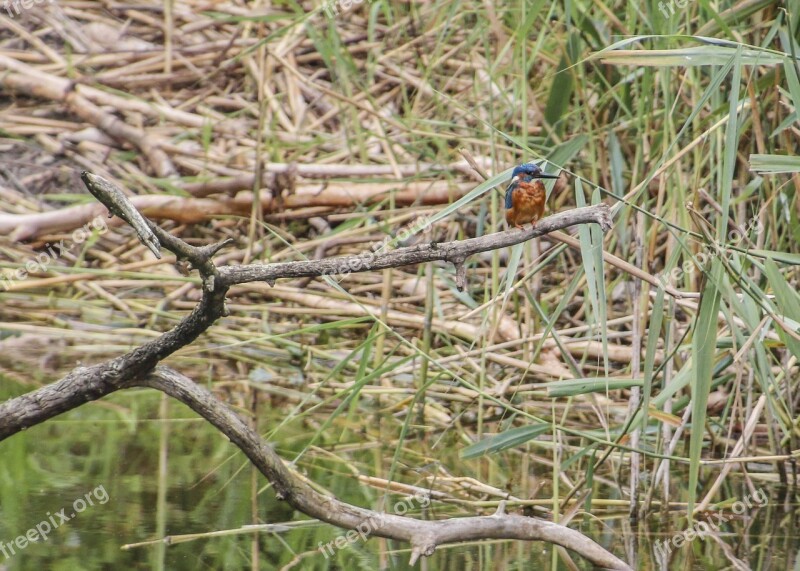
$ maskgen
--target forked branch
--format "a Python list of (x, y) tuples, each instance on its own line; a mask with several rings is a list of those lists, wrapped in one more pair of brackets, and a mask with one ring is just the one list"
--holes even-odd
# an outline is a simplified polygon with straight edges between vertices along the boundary
[(429, 521), (378, 512), (350, 505), (316, 491), (293, 473), (267, 443), (227, 406), (205, 389), (181, 374), (159, 365), (169, 355), (192, 342), (218, 319), (226, 314), (225, 299), (229, 288), (237, 284), (255, 281), (273, 282), (282, 278), (309, 277), (375, 270), (441, 260), (455, 263), (460, 282), (465, 281), (465, 263), (470, 255), (512, 245), (574, 224), (597, 223), (605, 230), (611, 227), (608, 207), (601, 205), (571, 210), (541, 220), (535, 228), (502, 232), (466, 240), (402, 248), (378, 255), (373, 253), (309, 261), (260, 265), (216, 267), (211, 258), (225, 243), (196, 248), (169, 234), (145, 218), (144, 225), (129, 211), (125, 195), (108, 181), (88, 173), (82, 178), (92, 192), (112, 213), (125, 212), (126, 219), (137, 220), (137, 232), (149, 247), (159, 244), (197, 268), (203, 280), (203, 297), (199, 304), (176, 327), (126, 354), (104, 363), (74, 370), (61, 380), (0, 404), (0, 440), (69, 410), (118, 390), (138, 386), (145, 386), (160, 390), (187, 405), (222, 432), (241, 449), (272, 484), (278, 496), (309, 516), (350, 530), (361, 530), (369, 520), (369, 534), (409, 542), (412, 546), (412, 563), (421, 556), (432, 554), (438, 545), (480, 539), (542, 540), (573, 550), (602, 568), (629, 569), (628, 565), (579, 532), (545, 520), (507, 514), (501, 509), (494, 515)]

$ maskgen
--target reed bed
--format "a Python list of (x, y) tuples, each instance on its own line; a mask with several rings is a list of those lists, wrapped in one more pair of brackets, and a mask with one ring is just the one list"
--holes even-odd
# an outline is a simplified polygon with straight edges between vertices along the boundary
[(551, 212), (604, 201), (614, 209), (614, 229), (605, 235), (589, 226), (468, 259), (467, 288), (459, 292), (452, 265), (438, 264), (236, 287), (228, 298), (231, 315), (167, 361), (249, 415), (279, 410), (282, 421), (258, 424), (264, 435), (323, 488), (342, 476), (380, 494), (408, 495), (425, 488), (448, 514), (491, 513), (503, 499), (513, 508), (566, 523), (577, 514), (627, 513), (643, 518), (664, 508), (697, 515), (762, 482), (795, 483), (800, 336), (798, 104), (797, 17), (769, 2), (742, 2), (717, 11), (706, 3), (602, 2), (579, 4), (456, 1), (331, 3), (186, 0), (125, 2), (60, 0), (0, 16), (0, 363), (3, 379), (29, 389), (60, 377), (77, 365), (111, 358), (171, 328), (199, 299), (199, 280), (168, 256), (158, 261), (84, 190), (78, 174), (84, 169), (120, 183), (145, 215), (194, 245), (234, 239), (217, 260), (229, 264), (302, 260), (473, 237), (504, 229), (502, 192), (511, 166), (534, 159), (564, 170), (548, 198)]

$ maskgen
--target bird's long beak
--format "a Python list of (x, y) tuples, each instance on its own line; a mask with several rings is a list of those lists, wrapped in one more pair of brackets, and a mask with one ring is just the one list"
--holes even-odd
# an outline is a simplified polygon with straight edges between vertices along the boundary
[(556, 179), (560, 178), (560, 175), (550, 175), (542, 173), (543, 174), (537, 175), (539, 176), (534, 176), (534, 178), (547, 179)]

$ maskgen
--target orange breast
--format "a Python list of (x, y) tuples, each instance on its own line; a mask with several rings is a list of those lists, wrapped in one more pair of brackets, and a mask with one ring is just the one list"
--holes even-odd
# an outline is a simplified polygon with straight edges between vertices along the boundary
[(514, 191), (512, 197), (512, 202), (513, 208), (506, 213), (506, 219), (509, 224), (521, 224), (537, 221), (543, 217), (545, 206), (546, 192), (543, 184), (537, 180), (536, 181), (528, 182), (521, 181), (518, 186)]

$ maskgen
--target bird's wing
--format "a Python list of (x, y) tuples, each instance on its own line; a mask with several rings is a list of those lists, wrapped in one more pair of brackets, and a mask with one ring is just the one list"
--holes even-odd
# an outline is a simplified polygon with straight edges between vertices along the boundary
[(513, 206), (513, 194), (514, 190), (518, 187), (518, 181), (515, 181), (510, 184), (507, 189), (505, 195), (505, 208), (510, 210)]

